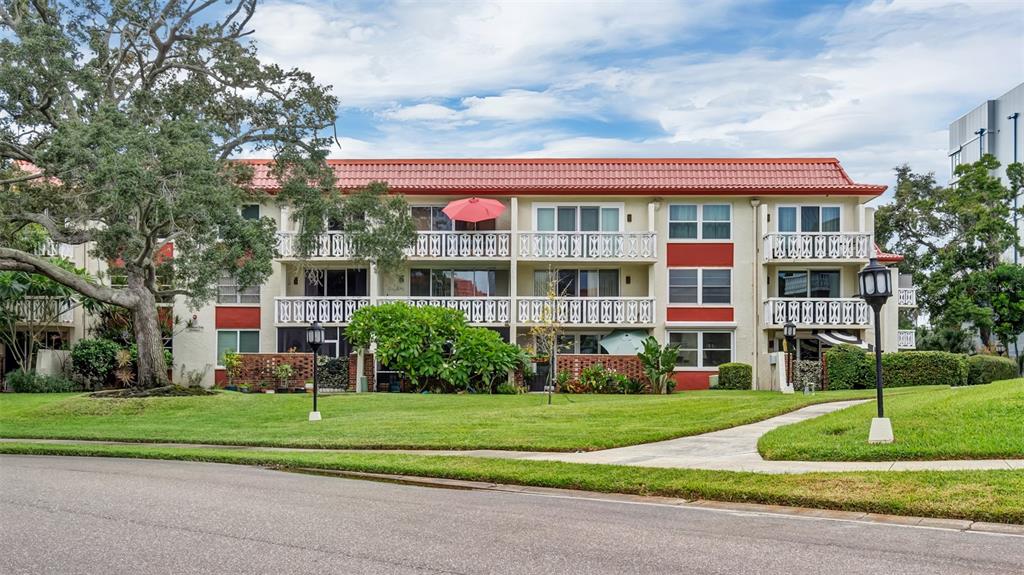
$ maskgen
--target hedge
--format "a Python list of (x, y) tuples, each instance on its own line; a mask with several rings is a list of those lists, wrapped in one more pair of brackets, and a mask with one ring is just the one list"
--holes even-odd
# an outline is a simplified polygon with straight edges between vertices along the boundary
[(1011, 379), (1018, 377), (1017, 363), (1012, 359), (1005, 357), (989, 355), (975, 355), (968, 358), (969, 371), (967, 385), (985, 384), (1000, 380)]
[(57, 393), (79, 391), (81, 387), (74, 382), (60, 376), (40, 374), (19, 369), (6, 374), (6, 381), (11, 390), (18, 393)]
[(747, 390), (752, 389), (752, 368), (749, 364), (733, 362), (723, 364), (718, 367), (719, 374), (718, 389)]
[[(882, 358), (883, 374), (883, 386), (888, 387), (898, 387), (928, 385), (966, 385), (968, 381), (968, 363), (966, 357), (960, 354), (935, 351), (909, 351), (903, 352), (884, 353)], [(841, 389), (869, 388), (874, 386), (874, 356), (854, 346), (840, 345), (829, 350), (825, 353), (828, 378), (828, 388), (833, 390)]]

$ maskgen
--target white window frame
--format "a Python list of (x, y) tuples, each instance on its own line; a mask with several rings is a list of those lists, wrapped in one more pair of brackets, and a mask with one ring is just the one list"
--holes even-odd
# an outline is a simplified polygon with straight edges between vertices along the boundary
[[(719, 308), (730, 308), (734, 306), (735, 297), (734, 290), (735, 280), (734, 268), (730, 267), (723, 267), (707, 266), (698, 268), (692, 267), (670, 267), (666, 278), (667, 286), (667, 306), (672, 307), (696, 307)], [(729, 289), (729, 303), (704, 303), (703, 293), (704, 283), (703, 273), (705, 269), (710, 270), (725, 270), (729, 271), (730, 278)], [(671, 302), (671, 270), (697, 270), (697, 303), (691, 303)]]
[[(238, 284), (237, 279), (227, 275), (218, 279), (217, 290), (216, 305), (225, 306), (251, 306), (255, 307), (261, 304), (261, 286), (259, 285), (249, 287), (248, 289), (256, 288), (256, 302), (241, 302), (242, 291)], [(235, 297), (234, 301), (222, 301), (221, 287), (228, 284), (221, 284), (226, 279), (231, 281), (235, 291)]]
[(776, 269), (772, 280), (775, 285), (774, 293), (777, 298), (791, 298), (794, 296), (786, 296), (781, 294), (779, 290), (781, 285), (778, 278), (779, 273), (784, 272), (804, 272), (808, 274), (808, 290), (807, 295), (803, 297), (807, 299), (812, 299), (810, 295), (810, 274), (813, 272), (839, 272), (839, 294), (836, 298), (842, 298), (845, 275), (844, 271), (841, 267), (831, 268), (809, 268), (787, 267), (781, 267)]
[[(422, 203), (418, 204), (409, 204), (409, 212), (411, 218), (412, 216), (414, 208), (428, 208), (432, 209), (437, 208), (444, 208), (447, 204), (435, 204)], [(452, 222), (452, 230), (437, 230), (433, 229), (434, 221), (433, 216), (431, 216), (430, 224), (432, 229), (427, 230), (416, 230), (417, 233), (438, 232), (455, 232), (455, 220), (448, 219)]]
[[(732, 236), (733, 224), (734, 206), (732, 202), (708, 202), (704, 203), (690, 202), (674, 202), (669, 204), (666, 214), (667, 220), (666, 234), (668, 243), (681, 243), (704, 242), (710, 243), (727, 242), (733, 241), (733, 234)], [(697, 214), (696, 224), (697, 228), (697, 238), (671, 238), (671, 222), (691, 223), (691, 220), (671, 220), (671, 207), (674, 206), (695, 206)], [(729, 218), (726, 222), (718, 221), (708, 222), (711, 223), (728, 223), (729, 227), (729, 235), (725, 238), (704, 238), (703, 228), (704, 220), (704, 206), (728, 206), (729, 210)]]
[[(532, 231), (546, 233), (621, 233), (624, 231), (625, 219), (625, 202), (537, 202), (532, 205), (532, 213), (533, 217), (532, 226)], [(618, 221), (619, 225), (618, 230), (600, 230), (597, 232), (592, 231), (584, 232), (579, 230), (581, 215), (579, 207), (617, 208), (619, 213)], [(558, 230), (550, 231), (542, 231), (538, 229), (538, 210), (542, 208), (555, 208), (555, 227), (557, 228), (557, 207), (569, 207), (576, 208), (576, 220), (574, 232), (559, 232)], [(599, 224), (604, 221), (599, 215)]]
[(668, 329), (666, 333), (665, 345), (671, 345), (671, 334), (676, 333), (697, 333), (697, 365), (692, 367), (675, 366), (673, 370), (677, 372), (696, 371), (718, 371), (718, 366), (704, 366), (703, 358), (704, 344), (704, 333), (725, 333), (729, 334), (730, 357), (728, 362), (734, 362), (736, 359), (735, 330), (729, 329)]
[(235, 335), (235, 346), (233, 349), (235, 353), (243, 353), (238, 350), (240, 338), (240, 332), (255, 332), (257, 335), (257, 350), (254, 352), (243, 352), (246, 353), (261, 353), (262, 345), (262, 337), (259, 329), (244, 329), (239, 328), (235, 329), (220, 329), (216, 330), (215, 349), (215, 353), (217, 353), (217, 357), (215, 357), (216, 369), (224, 369), (224, 366), (220, 364), (219, 349), (219, 344), (220, 334), (223, 333), (233, 332)]
[[(811, 233), (826, 234), (843, 234), (844, 212), (842, 204), (781, 204), (776, 206), (775, 215), (775, 225), (776, 233), (787, 234), (807, 234)], [(802, 225), (801, 207), (817, 207), (819, 212), (819, 231), (815, 232), (805, 232), (801, 231)], [(820, 224), (822, 223), (821, 212), (823, 208), (838, 208), (839, 212), (839, 231), (835, 232), (824, 232), (820, 231)], [(796, 211), (796, 230), (792, 232), (784, 232), (778, 229), (781, 221), (780, 212), (782, 208), (794, 208)]]

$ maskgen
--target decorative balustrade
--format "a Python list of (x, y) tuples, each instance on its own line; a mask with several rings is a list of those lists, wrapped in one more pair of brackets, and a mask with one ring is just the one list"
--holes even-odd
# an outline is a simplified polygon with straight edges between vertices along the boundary
[(68, 244), (57, 242), (50, 238), (46, 238), (43, 242), (36, 246), (34, 250), (35, 255), (46, 257), (57, 257), (69, 259), (72, 258), (74, 246)]
[(549, 232), (527, 231), (519, 233), (519, 257), (524, 258), (551, 259), (655, 259), (657, 255), (657, 241), (655, 232)]
[(898, 330), (897, 337), (897, 345), (898, 349), (916, 349), (916, 330)]
[(764, 235), (764, 257), (766, 261), (781, 260), (868, 260), (871, 256), (871, 235), (867, 233), (772, 233)]
[(508, 258), (511, 253), (511, 231), (420, 231), (417, 236), (416, 243), (405, 251), (408, 257), (430, 258)]
[(917, 288), (897, 288), (897, 301), (898, 307), (916, 308), (917, 306), (916, 296), (917, 292)]
[(655, 309), (655, 299), (646, 297), (563, 297), (552, 299), (542, 297), (518, 297), (518, 322), (526, 324), (546, 323), (553, 320), (557, 323), (565, 325), (649, 325), (654, 323)]
[(475, 324), (507, 324), (511, 317), (511, 299), (507, 297), (383, 297), (379, 299), (380, 303), (404, 302), (410, 305), (419, 307), (428, 306), (445, 307), (462, 311), (465, 315), (468, 322)]
[(325, 324), (340, 324), (347, 323), (355, 311), (361, 307), (370, 304), (369, 297), (274, 297), (275, 311), (275, 324), (307, 325), (315, 321)]
[(789, 322), (802, 326), (866, 326), (870, 324), (871, 315), (869, 306), (862, 299), (856, 298), (769, 298), (765, 303), (765, 321), (767, 325), (781, 326)]
[[(351, 238), (343, 232), (328, 232), (320, 235), (309, 257), (314, 258), (350, 258), (353, 251)], [(278, 250), (281, 256), (286, 258), (298, 257), (297, 232), (278, 232)]]
[(23, 322), (41, 324), (61, 324), (72, 323), (74, 316), (73, 311), (76, 304), (71, 300), (66, 298), (43, 296), (28, 296), (17, 303), (15, 309), (16, 316)]

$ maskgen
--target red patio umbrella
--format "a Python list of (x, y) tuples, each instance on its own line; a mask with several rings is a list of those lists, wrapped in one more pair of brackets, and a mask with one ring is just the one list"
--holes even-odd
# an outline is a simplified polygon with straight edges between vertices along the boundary
[(492, 199), (472, 197), (470, 198), (457, 200), (450, 202), (442, 211), (451, 219), (457, 221), (470, 222), (474, 223), (496, 218), (505, 210), (505, 206), (501, 202)]

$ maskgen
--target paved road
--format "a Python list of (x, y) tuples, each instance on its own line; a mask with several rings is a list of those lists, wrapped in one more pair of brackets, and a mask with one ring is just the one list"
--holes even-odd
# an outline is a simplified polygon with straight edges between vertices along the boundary
[(303, 475), (240, 466), (162, 461), (13, 456), (0, 456), (0, 573), (133, 573), (348, 573), (371, 574), (478, 573), (596, 574), (611, 573), (763, 574), (786, 573), (1012, 574), (1024, 572), (1024, 538), (941, 530), (656, 505), (482, 491), (460, 491)]

